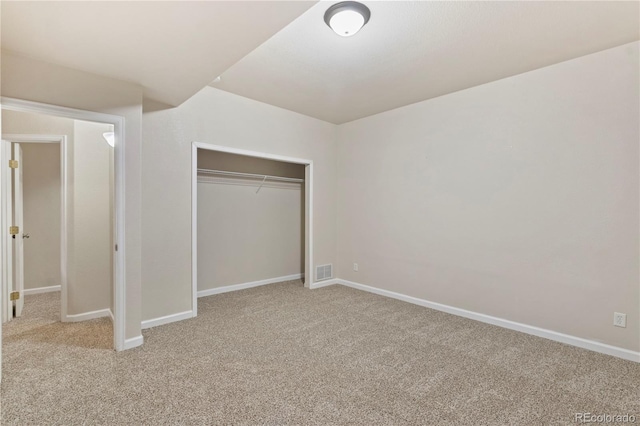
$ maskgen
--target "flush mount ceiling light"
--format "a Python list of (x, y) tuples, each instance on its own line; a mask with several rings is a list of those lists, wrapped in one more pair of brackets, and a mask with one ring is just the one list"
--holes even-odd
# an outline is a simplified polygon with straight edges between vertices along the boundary
[(370, 15), (370, 11), (368, 7), (361, 3), (353, 1), (345, 1), (333, 5), (325, 12), (324, 19), (325, 23), (335, 32), (342, 37), (350, 37), (356, 33), (369, 21)]

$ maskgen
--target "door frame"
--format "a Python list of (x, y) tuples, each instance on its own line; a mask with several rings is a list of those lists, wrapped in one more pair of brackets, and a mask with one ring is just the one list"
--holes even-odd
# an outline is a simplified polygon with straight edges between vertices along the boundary
[[(114, 126), (115, 145), (114, 150), (114, 186), (115, 190), (114, 199), (115, 238), (114, 257), (114, 280), (113, 284), (114, 302), (113, 322), (114, 348), (117, 352), (125, 349), (125, 314), (126, 298), (125, 261), (126, 257), (125, 236), (125, 196), (126, 190), (125, 167), (125, 120), (123, 116), (83, 110), (12, 98), (2, 97), (0, 101), (2, 109), (10, 110), (19, 112), (36, 113), (72, 119), (109, 124)], [(8, 228), (4, 227), (0, 231), (3, 238), (8, 232)], [(0, 293), (0, 305), (4, 296)], [(5, 197), (5, 191), (2, 191), (2, 197)]]
[(197, 316), (197, 194), (197, 189), (198, 149), (214, 151), (297, 164), (305, 165), (305, 254), (304, 287), (309, 288), (313, 281), (313, 212), (313, 160), (284, 156), (255, 151), (217, 145), (194, 141), (192, 145), (192, 263), (192, 307), (193, 317)]
[(14, 267), (13, 291), (17, 291), (20, 296), (16, 301), (15, 306), (15, 317), (21, 317), (24, 304), (24, 236), (23, 193), (23, 168), (19, 166), (22, 164), (22, 146), (18, 143), (13, 143), (9, 141), (11, 148), (13, 159), (18, 161), (18, 168), (13, 170), (13, 225), (18, 226), (20, 231), (17, 236), (14, 234), (13, 251), (15, 269)]
[(67, 194), (68, 178), (67, 161), (67, 135), (23, 134), (3, 134), (2, 139), (12, 143), (26, 144), (31, 143), (60, 144), (60, 162), (61, 184), (61, 220), (60, 251), (61, 255), (60, 264), (61, 280), (60, 284), (61, 288), (61, 322), (67, 322), (67, 266), (68, 246), (67, 237), (68, 227), (67, 204), (68, 197)]
[[(12, 157), (12, 150), (10, 142), (2, 140), (0, 147), (0, 159), (3, 163), (0, 167), (0, 254), (1, 261), (0, 280), (0, 313), (1, 318), (0, 322), (4, 323), (10, 321), (13, 315), (12, 310), (12, 304), (9, 299), (5, 300), (3, 298), (8, 296), (12, 287), (13, 273), (13, 260), (12, 256), (13, 244), (9, 231), (9, 227), (13, 225), (12, 220), (13, 216), (12, 209), (12, 198), (5, 195), (12, 194), (12, 174), (8, 162)], [(2, 335), (2, 327), (0, 327), (0, 340)]]

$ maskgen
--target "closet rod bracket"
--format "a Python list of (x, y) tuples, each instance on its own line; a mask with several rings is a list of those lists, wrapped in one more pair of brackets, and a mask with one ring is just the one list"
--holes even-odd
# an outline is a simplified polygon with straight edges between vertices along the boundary
[(265, 175), (261, 183), (258, 188), (257, 187), (256, 193), (256, 195), (264, 184), (267, 178), (267, 176)]

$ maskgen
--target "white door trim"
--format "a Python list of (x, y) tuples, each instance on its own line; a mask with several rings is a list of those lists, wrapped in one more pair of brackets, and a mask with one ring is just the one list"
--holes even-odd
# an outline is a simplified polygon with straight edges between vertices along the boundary
[(61, 236), (60, 240), (61, 260), (60, 258), (61, 283), (60, 287), (61, 293), (61, 322), (67, 321), (67, 263), (68, 250), (67, 233), (68, 228), (67, 213), (67, 188), (68, 184), (67, 179), (68, 174), (67, 165), (67, 135), (46, 135), (24, 134), (2, 134), (3, 140), (22, 144), (27, 143), (56, 143), (60, 144), (60, 161), (61, 183)]
[[(11, 171), (8, 162), (11, 158), (11, 142), (2, 140), (0, 147), (0, 158), (2, 162), (0, 166), (0, 228), (0, 251), (1, 263), (0, 267), (1, 281), (0, 302), (2, 323), (10, 321), (12, 317), (12, 303), (9, 299), (9, 292), (12, 287), (13, 270), (13, 246), (9, 231), (9, 227), (13, 225), (12, 202), (12, 198), (7, 195), (12, 193), (12, 184)], [(2, 328), (0, 325), (0, 339)]]
[[(37, 113), (88, 121), (110, 124), (114, 125), (115, 145), (114, 149), (115, 211), (115, 243), (118, 248), (114, 256), (114, 347), (118, 352), (125, 349), (129, 346), (125, 344), (125, 299), (126, 295), (125, 266), (125, 192), (126, 188), (125, 163), (125, 119), (121, 116), (71, 108), (11, 98), (1, 97), (2, 109), (24, 112)], [(2, 302), (0, 295), (0, 305)]]
[(197, 316), (197, 300), (198, 296), (197, 283), (197, 166), (197, 153), (198, 149), (202, 149), (278, 161), (305, 165), (305, 257), (304, 286), (310, 289), (314, 275), (312, 272), (313, 267), (313, 161), (310, 160), (267, 153), (223, 146), (195, 141), (192, 144), (192, 307), (193, 317)]
[(17, 235), (14, 235), (13, 247), (14, 261), (14, 277), (13, 290), (18, 292), (19, 296), (15, 304), (15, 317), (21, 317), (24, 306), (24, 237), (23, 192), (23, 178), (22, 147), (20, 143), (12, 143), (13, 159), (18, 161), (18, 168), (13, 170), (13, 225), (18, 226), (20, 231)]

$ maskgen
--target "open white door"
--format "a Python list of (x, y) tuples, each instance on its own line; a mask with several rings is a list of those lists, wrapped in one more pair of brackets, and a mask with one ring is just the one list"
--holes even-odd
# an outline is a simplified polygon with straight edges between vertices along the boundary
[(21, 317), (24, 304), (24, 239), (26, 235), (23, 225), (23, 177), (22, 149), (19, 143), (13, 143), (13, 158), (17, 163), (18, 167), (13, 169), (13, 215), (13, 224), (18, 227), (18, 234), (12, 235), (14, 252), (13, 250), (15, 268), (14, 273), (14, 285), (13, 292), (18, 294), (15, 307), (15, 317)]
[(1, 303), (2, 323), (10, 321), (13, 315), (13, 303), (10, 297), (10, 293), (12, 289), (13, 273), (13, 240), (9, 229), (12, 225), (13, 214), (12, 207), (12, 183), (10, 163), (11, 157), (11, 143), (7, 141), (2, 140), (0, 144), (0, 214), (1, 218), (0, 223), (0, 246), (2, 270), (0, 274), (1, 280), (1, 294), (0, 299)]
[(1, 369), (2, 363), (2, 323), (6, 322), (7, 302), (8, 298), (7, 283), (7, 254), (8, 238), (9, 234), (6, 225), (6, 217), (5, 200), (7, 192), (6, 189), (6, 175), (4, 166), (7, 162), (7, 158), (5, 154), (5, 147), (10, 144), (0, 139), (0, 228), (0, 315), (1, 319), (0, 324), (0, 382), (2, 377), (2, 373)]

